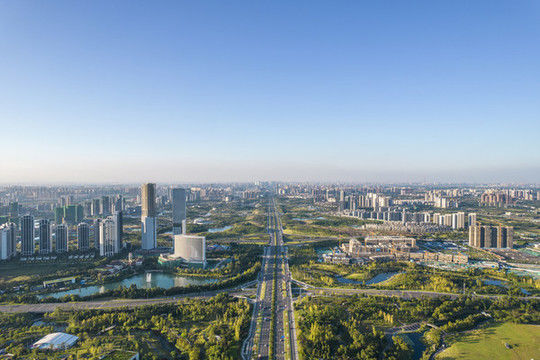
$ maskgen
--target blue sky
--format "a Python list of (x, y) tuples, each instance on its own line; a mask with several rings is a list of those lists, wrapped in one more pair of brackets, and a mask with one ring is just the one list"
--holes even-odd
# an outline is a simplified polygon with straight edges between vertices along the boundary
[(413, 181), (540, 182), (540, 2), (534, 1), (176, 1), (0, 1), (0, 122), (4, 134), (0, 143), (3, 182), (85, 182), (299, 180), (322, 181)]

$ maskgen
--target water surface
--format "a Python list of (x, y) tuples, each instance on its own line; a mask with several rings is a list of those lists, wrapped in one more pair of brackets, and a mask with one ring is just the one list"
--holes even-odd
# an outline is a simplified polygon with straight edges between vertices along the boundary
[(113, 290), (122, 286), (127, 287), (134, 285), (138, 288), (144, 289), (159, 288), (168, 289), (174, 287), (184, 287), (194, 285), (203, 285), (215, 282), (218, 280), (217, 279), (197, 277), (180, 276), (172, 274), (156, 272), (148, 272), (132, 276), (126, 279), (101, 285), (97, 285), (87, 286), (76, 289), (55, 292), (38, 296), (40, 298), (50, 297), (61, 298), (66, 295), (78, 295), (82, 297), (104, 292), (109, 290)]

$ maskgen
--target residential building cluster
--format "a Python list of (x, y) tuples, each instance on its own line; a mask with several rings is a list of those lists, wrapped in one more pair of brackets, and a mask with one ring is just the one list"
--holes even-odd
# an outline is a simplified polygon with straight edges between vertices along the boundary
[(514, 231), (513, 227), (482, 225), (477, 225), (469, 227), (469, 246), (477, 248), (513, 248), (513, 239)]

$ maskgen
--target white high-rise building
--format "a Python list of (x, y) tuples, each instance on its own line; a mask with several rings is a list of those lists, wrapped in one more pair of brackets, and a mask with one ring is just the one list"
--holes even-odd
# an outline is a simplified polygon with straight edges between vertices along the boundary
[(456, 229), (464, 229), (465, 227), (465, 213), (463, 212), (458, 212), (457, 215), (457, 220)]
[(117, 225), (113, 217), (109, 217), (100, 222), (99, 229), (99, 242), (100, 240), (99, 246), (100, 256), (111, 256), (119, 252), (118, 246), (118, 242), (117, 238), (118, 234)]
[(16, 255), (16, 228), (15, 224), (11, 223), (7, 223), (0, 226), (0, 260), (8, 260)]
[(172, 191), (172, 218), (173, 224), (172, 231), (174, 235), (186, 234), (186, 193), (185, 189), (179, 188), (173, 188)]

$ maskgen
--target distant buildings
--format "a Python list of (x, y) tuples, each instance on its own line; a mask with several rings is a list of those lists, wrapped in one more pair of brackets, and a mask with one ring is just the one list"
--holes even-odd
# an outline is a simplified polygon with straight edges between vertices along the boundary
[(77, 227), (77, 235), (78, 249), (82, 251), (85, 251), (89, 249), (89, 243), (90, 245), (89, 238), (89, 225), (86, 223), (79, 223)]
[(13, 223), (7, 223), (0, 226), (0, 260), (8, 260), (16, 255), (16, 225)]
[(360, 257), (367, 256), (393, 254), (412, 251), (417, 249), (416, 245), (416, 241), (414, 238), (399, 236), (367, 236), (363, 242), (356, 239), (351, 239), (348, 244), (342, 244), (341, 248), (344, 252), (353, 257)]
[(68, 248), (68, 226), (65, 224), (58, 224), (55, 228), (55, 246), (56, 252), (67, 252)]
[(469, 227), (469, 246), (477, 248), (513, 248), (513, 227), (478, 225)]
[(31, 215), (24, 215), (21, 219), (21, 251), (23, 256), (28, 256), (33, 255), (35, 250), (34, 243), (34, 217)]
[(84, 211), (82, 205), (68, 205), (55, 208), (55, 222), (58, 224), (64, 222), (71, 224), (76, 224), (84, 219)]
[(157, 218), (156, 220), (155, 184), (151, 183), (142, 184), (141, 191), (141, 233), (142, 249), (149, 250), (157, 247)]

